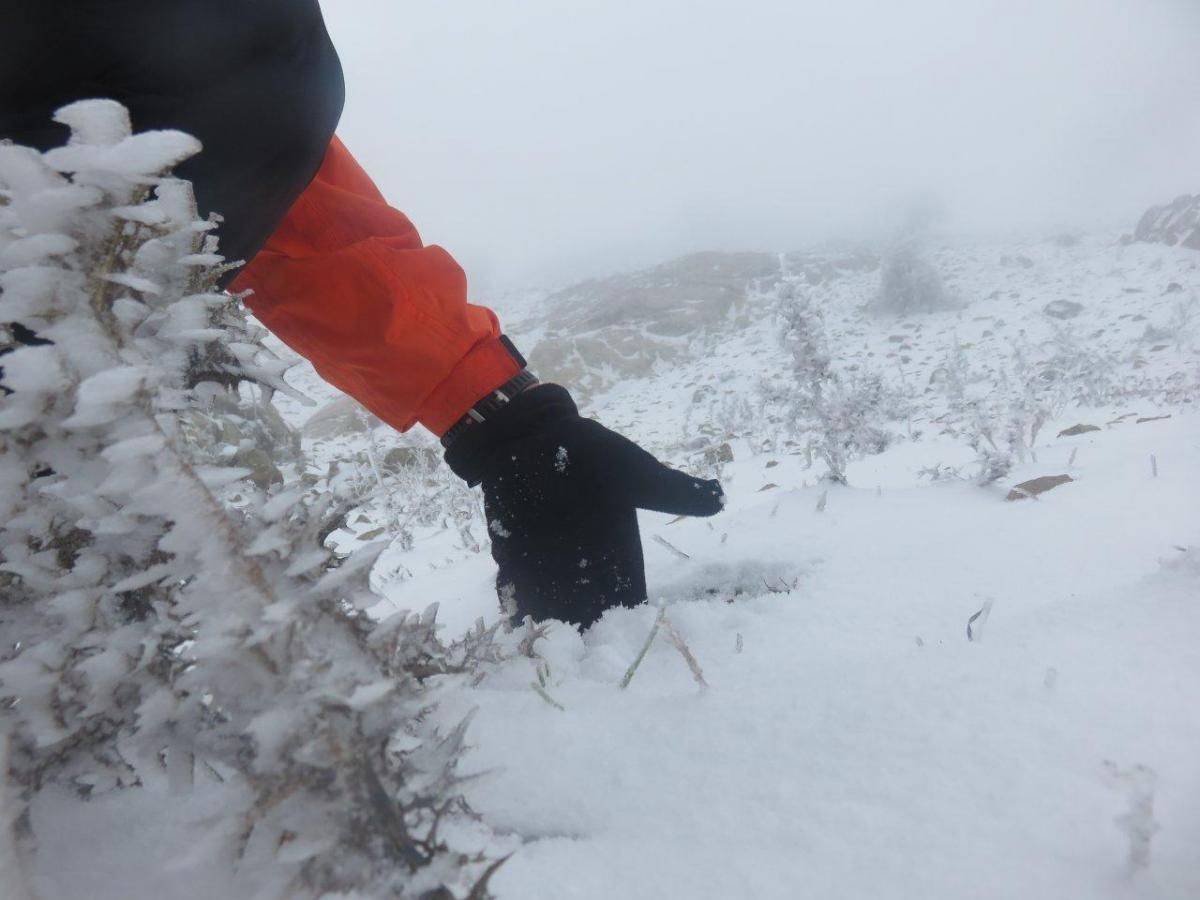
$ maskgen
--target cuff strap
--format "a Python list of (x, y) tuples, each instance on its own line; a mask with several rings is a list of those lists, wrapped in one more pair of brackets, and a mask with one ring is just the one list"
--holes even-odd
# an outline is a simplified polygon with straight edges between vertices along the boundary
[(523, 369), (517, 375), (482, 398), (465, 413), (441, 438), (441, 445), (447, 449), (468, 429), (473, 425), (484, 422), (510, 402), (512, 398), (527, 388), (539, 382), (536, 376), (527, 369)]

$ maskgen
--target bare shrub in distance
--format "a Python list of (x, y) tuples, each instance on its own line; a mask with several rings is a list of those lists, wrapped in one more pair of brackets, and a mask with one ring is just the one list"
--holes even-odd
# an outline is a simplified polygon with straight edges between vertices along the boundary
[(929, 203), (911, 209), (882, 258), (879, 290), (870, 308), (877, 314), (903, 316), (952, 309), (959, 305), (947, 289), (929, 250), (929, 233), (938, 213)]

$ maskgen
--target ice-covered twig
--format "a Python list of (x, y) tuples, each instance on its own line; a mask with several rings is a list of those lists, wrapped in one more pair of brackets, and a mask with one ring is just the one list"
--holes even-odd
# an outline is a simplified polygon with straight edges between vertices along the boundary
[(367, 458), (379, 489), (383, 497), (387, 515), (387, 524), (392, 538), (397, 537), (399, 516), (393, 490), (384, 480), (379, 462), (379, 455), (372, 422), (366, 420), (362, 413), (358, 412), (358, 418), (363, 421), (364, 428), (367, 439), (366, 450)]
[(536, 671), (537, 680), (531, 683), (531, 688), (544, 700), (552, 706), (560, 710), (565, 711), (565, 707), (553, 699), (548, 693), (547, 688), (550, 678), (550, 669), (548, 663), (542, 662), (537, 665)]
[(638, 668), (648, 652), (653, 641), (665, 618), (666, 613), (665, 606), (661, 606), (650, 631), (639, 653), (626, 672), (620, 684), (622, 690), (627, 688), (632, 680)]
[(671, 642), (683, 657), (687, 664), (695, 680), (701, 688), (707, 688), (708, 686), (698, 663), (684, 639), (664, 615), (661, 620)]
[(531, 689), (549, 705), (561, 711), (565, 711), (565, 707), (550, 696), (542, 685), (535, 681), (530, 684)]
[(691, 559), (690, 555), (680, 550), (664, 538), (659, 535), (654, 535), (653, 540), (681, 559), (687, 560)]
[(490, 879), (494, 874), (503, 864), (507, 862), (511, 855), (510, 854), (496, 860), (489, 865), (472, 888), (466, 899), (467, 900), (488, 900), (492, 896), (488, 891), (488, 887)]
[(530, 616), (526, 616), (524, 624), (526, 631), (518, 646), (518, 652), (522, 655), (534, 659), (537, 655), (534, 649), (534, 645), (537, 640), (546, 636), (551, 628), (551, 623), (535, 624)]
[(798, 586), (799, 578), (794, 578), (790, 583), (782, 577), (779, 577), (777, 586), (772, 584), (764, 576), (763, 583), (768, 592), (774, 594), (789, 594)]

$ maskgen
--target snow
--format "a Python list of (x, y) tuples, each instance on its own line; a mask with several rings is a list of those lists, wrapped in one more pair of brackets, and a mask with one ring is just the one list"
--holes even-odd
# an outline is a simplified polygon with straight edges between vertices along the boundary
[(52, 149), (44, 154), (45, 160), (58, 171), (75, 173), (76, 181), (86, 180), (87, 173), (98, 172), (115, 173), (128, 178), (149, 178), (160, 175), (201, 150), (201, 143), (189, 134), (173, 130), (161, 130), (130, 134), (129, 114), (120, 103), (110, 100), (97, 99), (79, 101), (59, 109), (54, 119), (72, 128), (72, 139), (69, 145)]
[(105, 370), (89, 377), (80, 383), (78, 390), (80, 407), (85, 409), (92, 406), (106, 406), (126, 403), (142, 390), (148, 374), (144, 367), (132, 366), (122, 366)]
[[(469, 801), (489, 824), (519, 841), (519, 849), (494, 880), (499, 897), (1080, 897), (1188, 897), (1200, 891), (1193, 846), (1200, 831), (1200, 773), (1193, 762), (1200, 735), (1200, 665), (1183, 635), (1196, 631), (1196, 576), (1162, 566), (1196, 537), (1195, 488), (1200, 482), (1194, 417), (1103, 433), (1084, 446), (1078, 481), (1029, 504), (1004, 503), (998, 494), (963, 483), (888, 490), (831, 489), (825, 513), (815, 511), (821, 487), (794, 488), (770, 497), (734, 494), (723, 520), (665, 525), (661, 516), (646, 516), (646, 532), (671, 531), (671, 540), (711, 568), (701, 579), (717, 596), (692, 599), (698, 565), (648, 549), (651, 581), (712, 687), (701, 692), (669, 642), (657, 641), (625, 693), (617, 685), (652, 624), (654, 609), (610, 611), (584, 638), (562, 625), (537, 648), (553, 672), (548, 691), (566, 711), (553, 710), (526, 687), (534, 663), (520, 658), (473, 692), (450, 692), (449, 715), (476, 705), (470, 762), (487, 775), (468, 790)], [(1154, 812), (1161, 824), (1146, 873), (1128, 871), (1128, 841), (1114, 821), (1131, 809), (1127, 797), (1106, 781), (1107, 760), (1123, 768), (1143, 764), (1158, 775)], [(989, 600), (995, 604), (982, 641), (967, 641), (967, 619)], [(1153, 478), (1146, 462), (1151, 449), (1171, 460), (1172, 478)], [(789, 593), (771, 593), (786, 571), (799, 571), (800, 585)], [(757, 568), (761, 586), (734, 591)]]
[(48, 257), (70, 254), (76, 247), (78, 242), (64, 235), (54, 234), (37, 234), (12, 242), (0, 252), (0, 264), (6, 268), (33, 265)]
[(95, 145), (111, 147), (130, 137), (132, 130), (129, 111), (117, 101), (106, 99), (96, 99), (73, 103), (58, 110), (53, 120), (69, 127), (72, 133), (71, 145)]
[(51, 391), (65, 386), (65, 375), (60, 361), (53, 349), (42, 346), (18, 347), (4, 357), (5, 384), (15, 392)]
[[(500, 899), (624, 897), (1173, 898), (1200, 896), (1194, 847), (1200, 838), (1200, 664), (1186, 635), (1196, 633), (1200, 429), (1187, 404), (1132, 399), (1097, 408), (1069, 407), (1042, 429), (1032, 458), (990, 489), (962, 480), (930, 482), (917, 473), (934, 462), (968, 468), (974, 452), (936, 429), (938, 392), (914, 418), (919, 437), (850, 464), (848, 488), (817, 484), (803, 457), (757, 445), (763, 430), (750, 423), (721, 475), (729, 503), (721, 517), (701, 521), (642, 514), (652, 605), (610, 612), (584, 636), (561, 624), (534, 646), (541, 659), (515, 658), (474, 688), (446, 684), (442, 712), (450, 722), (476, 708), (471, 730), (469, 803), (515, 852), (491, 882)], [(1037, 272), (964, 262), (955, 291), (977, 302), (965, 310), (904, 321), (872, 319), (829, 303), (838, 363), (910, 355), (906, 377), (925, 385), (955, 339), (968, 343), (972, 366), (999, 368), (1004, 340), (1053, 334), (1041, 307), (1060, 294), (1091, 294), (1083, 319), (1069, 326), (1091, 337), (1093, 352), (1120, 354), (1120, 371), (1160, 384), (1197, 369), (1193, 337), (1149, 363), (1139, 344), (1144, 324), (1169, 314), (1162, 287), (1172, 279), (1195, 285), (1192, 258), (1158, 248), (1124, 248), (1096, 241), (1081, 251), (1029, 247)], [(721, 378), (733, 394), (780, 370), (765, 317), (743, 335), (723, 335), (711, 358), (618, 386), (592, 405), (632, 436), (669, 451), (694, 381)], [(449, 629), (495, 613), (486, 561), (467, 558), (389, 586), (393, 602), (438, 595)], [(700, 689), (682, 656), (661, 633), (625, 691), (618, 686), (652, 628), (659, 602), (703, 669), (708, 688)], [(1032, 501), (1005, 503), (1008, 485), (1059, 472), (1075, 480)], [(1029, 300), (986, 302), (982, 288), (999, 274)], [(868, 300), (872, 282), (850, 276), (837, 290)], [(543, 662), (550, 672), (543, 690), (562, 711), (529, 687)], [(1153, 774), (1153, 789), (1129, 787), (1136, 767)], [(1078, 437), (1055, 436), (1080, 421), (1102, 428)], [(1149, 832), (1149, 864), (1139, 869), (1136, 848)], [(916, 330), (909, 349), (887, 338)], [(447, 552), (431, 539), (424, 547), (431, 560)]]

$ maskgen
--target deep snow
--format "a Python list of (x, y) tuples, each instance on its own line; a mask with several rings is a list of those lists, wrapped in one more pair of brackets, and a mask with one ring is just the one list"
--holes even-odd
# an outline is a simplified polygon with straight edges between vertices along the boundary
[[(668, 641), (658, 640), (625, 693), (616, 687), (651, 625), (654, 610), (614, 611), (582, 638), (563, 626), (537, 647), (553, 672), (549, 692), (566, 710), (552, 709), (529, 689), (534, 662), (521, 658), (473, 692), (449, 691), (448, 711), (476, 706), (471, 763), (491, 773), (472, 787), (469, 798), (488, 823), (519, 838), (520, 848), (495, 879), (500, 898), (628, 897), (1181, 898), (1200, 896), (1195, 848), (1200, 832), (1200, 665), (1194, 652), (1200, 560), (1176, 548), (1196, 539), (1195, 490), (1200, 481), (1195, 421), (1181, 419), (1095, 436), (1080, 449), (1074, 482), (1033, 502), (1005, 503), (1000, 492), (958, 483), (908, 489), (831, 489), (824, 512), (815, 511), (821, 487), (738, 496), (712, 532), (702, 523), (644, 522), (694, 558), (687, 562), (651, 548), (651, 579), (711, 685), (702, 691)], [(1147, 871), (1130, 869), (1128, 837), (1114, 821), (1132, 807), (1131, 789), (1110, 773), (1109, 761), (1122, 771), (1145, 765), (1155, 774), (1154, 818), (1160, 825)], [(967, 639), (967, 619), (990, 600), (991, 611), (975, 642)], [(1068, 440), (1043, 456), (1052, 469), (1064, 468)], [(764, 590), (796, 575), (800, 581), (790, 594)], [(1160, 477), (1150, 477), (1149, 451), (1160, 458)]]
[[(538, 661), (517, 658), (474, 690), (447, 684), (444, 710), (451, 720), (475, 707), (470, 764), (484, 773), (467, 795), (488, 825), (511, 836), (516, 852), (493, 881), (501, 899), (622, 897), (1185, 898), (1200, 896), (1200, 765), (1200, 663), (1193, 646), (1200, 633), (1200, 429), (1187, 401), (1166, 402), (1162, 383), (1195, 383), (1200, 358), (1191, 324), (1161, 336), (1197, 285), (1193, 254), (1092, 236), (1079, 241), (948, 247), (937, 258), (962, 309), (899, 320), (864, 315), (879, 276), (861, 271), (816, 287), (838, 364), (874, 366), (921, 387), (907, 440), (850, 466), (850, 488), (827, 487), (759, 416), (753, 386), (786, 370), (770, 306), (694, 348), (691, 361), (593, 398), (590, 411), (686, 465), (682, 442), (723, 419), (736, 459), (720, 472), (731, 502), (723, 515), (705, 522), (642, 514), (652, 604), (664, 602), (711, 685), (703, 691), (669, 642), (659, 637), (626, 692), (617, 686), (652, 627), (654, 608), (612, 611), (584, 637), (565, 625), (534, 646), (550, 668), (548, 692), (566, 711), (553, 708), (530, 688)], [(978, 397), (996, 392), (1013, 342), (1033, 349), (1063, 333), (1115, 376), (1147, 385), (1146, 394), (1094, 409), (1069, 406), (1040, 432), (1032, 459), (992, 488), (921, 478), (919, 470), (940, 463), (970, 472), (974, 452), (939, 427), (946, 403), (935, 373), (960, 346)], [(389, 585), (388, 596), (402, 607), (437, 598), (450, 628), (494, 615), (490, 560), (474, 555)], [(1154, 827), (1149, 868), (1132, 867), (1126, 816), (1151, 779)], [(1063, 472), (1076, 480), (1034, 500), (1005, 502), (1008, 487), (1027, 478)], [(1080, 316), (1061, 322), (1042, 312), (1055, 299), (1082, 303)], [(707, 410), (689, 401), (704, 383), (717, 386)], [(969, 642), (967, 620), (987, 604), (990, 611)], [(1078, 422), (1103, 429), (1074, 437), (1056, 436)], [(686, 561), (651, 539), (656, 535), (689, 555)]]

